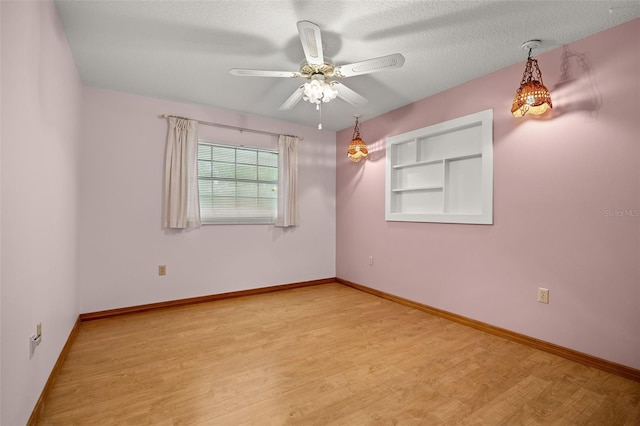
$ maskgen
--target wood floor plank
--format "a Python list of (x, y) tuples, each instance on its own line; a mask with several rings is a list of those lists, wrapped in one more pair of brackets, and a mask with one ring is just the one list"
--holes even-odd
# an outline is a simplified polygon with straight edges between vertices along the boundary
[(549, 425), (640, 425), (640, 383), (594, 369), (338, 284), (326, 284), (225, 300), (153, 310), (81, 323), (76, 337), (46, 400), (38, 423), (44, 425), (286, 425)]

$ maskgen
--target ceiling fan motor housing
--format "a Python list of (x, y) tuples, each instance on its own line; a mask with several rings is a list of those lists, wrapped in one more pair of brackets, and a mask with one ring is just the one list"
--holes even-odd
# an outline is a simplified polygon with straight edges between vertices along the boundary
[(304, 77), (310, 79), (317, 74), (321, 74), (327, 77), (331, 77), (334, 73), (334, 65), (330, 63), (326, 62), (320, 65), (310, 64), (306, 62), (301, 65), (300, 71), (301, 77)]

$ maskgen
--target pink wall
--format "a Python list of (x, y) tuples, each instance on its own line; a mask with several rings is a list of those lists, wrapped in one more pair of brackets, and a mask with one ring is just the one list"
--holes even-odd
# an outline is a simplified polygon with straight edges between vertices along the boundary
[[(80, 255), (79, 259), (80, 311), (86, 312), (291, 283), (335, 277), (335, 133), (252, 116), (87, 87), (84, 92), (84, 122), (80, 172)], [(162, 189), (167, 122), (159, 117), (163, 112), (209, 121), (279, 133), (296, 134), (305, 138), (299, 145), (299, 191), (301, 224), (298, 228), (286, 230), (269, 225), (216, 225), (185, 232), (165, 231), (161, 229)], [(277, 138), (199, 125), (200, 138), (219, 142), (277, 149)], [(167, 276), (158, 276), (157, 270), (159, 264), (167, 265)]]
[[(2, 58), (1, 139), (2, 144), (1, 281), (1, 308), (2, 340), (1, 357), (2, 393), (0, 425), (16, 425), (26, 423), (78, 315), (76, 279), (76, 226), (78, 202), (77, 185), (81, 84), (53, 2), (17, 2), (1, 1)], [(43, 339), (33, 358), (29, 359), (29, 337), (34, 333), (38, 322), (42, 323)]]
[[(625, 365), (640, 369), (640, 117), (639, 58), (640, 20), (636, 20), (538, 56), (546, 85), (551, 89), (555, 108), (544, 118), (514, 119), (508, 110), (525, 66), (523, 62), (362, 123), (361, 134), (371, 147), (370, 159), (357, 165), (349, 162), (344, 154), (353, 130), (347, 128), (337, 134), (337, 276), (354, 282)], [(494, 225), (472, 225), (390, 222), (384, 221), (385, 161), (386, 137), (490, 108), (494, 109)], [(572, 80), (559, 88), (564, 50), (582, 56), (586, 71), (574, 55), (567, 64)], [(537, 287), (550, 288), (550, 304), (537, 304)], [(368, 256), (374, 256), (374, 264), (369, 267)]]

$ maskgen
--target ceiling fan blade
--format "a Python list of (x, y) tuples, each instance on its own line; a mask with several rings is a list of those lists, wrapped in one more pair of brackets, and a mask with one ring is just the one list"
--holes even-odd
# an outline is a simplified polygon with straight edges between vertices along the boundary
[(299, 21), (297, 24), (299, 34), (306, 59), (309, 64), (316, 65), (321, 65), (324, 63), (321, 33), (319, 26), (309, 21)]
[(288, 110), (290, 109), (298, 103), (303, 96), (304, 92), (304, 85), (301, 85), (279, 108), (279, 110)]
[(368, 102), (367, 99), (357, 93), (343, 84), (337, 81), (333, 81), (329, 84), (338, 92), (338, 97), (355, 106), (360, 106), (365, 104)]
[(398, 53), (389, 55), (340, 66), (336, 67), (333, 74), (338, 77), (347, 77), (372, 73), (384, 70), (402, 67), (405, 61), (403, 55)]
[(237, 76), (260, 77), (286, 77), (284, 78), (300, 77), (300, 72), (280, 71), (259, 70), (243, 69), (239, 69), (235, 68), (230, 70), (230, 74)]

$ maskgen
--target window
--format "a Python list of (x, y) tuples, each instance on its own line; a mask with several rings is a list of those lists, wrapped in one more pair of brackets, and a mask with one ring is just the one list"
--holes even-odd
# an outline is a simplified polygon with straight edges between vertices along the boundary
[(274, 224), (277, 213), (278, 166), (278, 151), (217, 144), (199, 141), (198, 148), (198, 174), (200, 209), (203, 224)]

